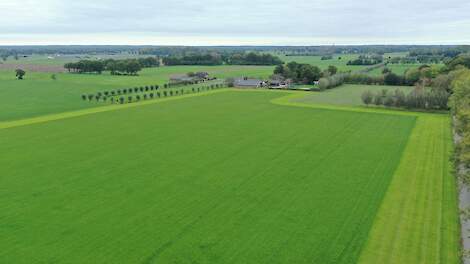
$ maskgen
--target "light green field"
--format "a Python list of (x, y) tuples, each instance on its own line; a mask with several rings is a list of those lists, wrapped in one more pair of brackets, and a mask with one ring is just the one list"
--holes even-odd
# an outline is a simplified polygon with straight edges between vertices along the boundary
[(288, 56), (275, 54), (280, 57), (283, 61), (288, 62), (294, 61), (298, 63), (302, 63), (311, 64), (316, 66), (322, 69), (327, 69), (331, 65), (336, 66), (339, 71), (354, 71), (363, 69), (369, 66), (354, 66), (346, 65), (348, 61), (356, 58), (360, 55), (354, 54), (337, 54), (333, 55), (333, 59), (329, 60), (321, 60), (321, 56)]
[(342, 85), (342, 86), (322, 92), (309, 93), (302, 97), (294, 100), (301, 103), (309, 103), (325, 105), (332, 105), (355, 106), (362, 106), (363, 104), (361, 97), (362, 93), (366, 91), (379, 92), (382, 90), (386, 90), (390, 93), (392, 93), (397, 89), (407, 93), (413, 89), (413, 87), (405, 86), (391, 86), (369, 85)]
[(218, 263), (354, 263), (359, 257), (373, 222), (415, 122), (415, 117), (325, 110), (277, 105), (269, 102), (285, 93), (265, 92), (229, 92), (219, 91), (206, 96), (196, 96), (47, 122), (0, 129), (2, 180), (0, 246), (0, 263)]
[[(400, 75), (405, 75), (406, 71), (410, 69), (414, 69), (418, 68), (424, 64), (388, 64), (386, 67), (392, 71), (394, 73)], [(369, 72), (369, 74), (378, 76), (383, 74), (382, 72), (384, 68), (382, 67), (383, 68), (378, 68), (373, 70)], [(432, 64), (431, 66), (433, 67), (440, 68), (444, 66), (444, 64)]]
[(15, 79), (14, 71), (0, 71), (0, 98), (4, 98), (0, 107), (0, 121), (20, 119), (93, 107), (97, 104), (82, 101), (80, 97), (83, 94), (119, 88), (129, 88), (138, 86), (153, 85), (162, 85), (168, 82), (170, 74), (185, 73), (192, 71), (207, 71), (213, 76), (220, 78), (245, 76), (262, 77), (267, 77), (272, 74), (273, 67), (269, 66), (208, 66), (204, 67), (196, 66), (173, 66), (171, 67), (165, 67), (144, 69), (139, 76), (113, 76), (107, 73), (101, 75), (89, 74), (72, 74), (66, 73), (56, 74), (57, 79), (52, 81), (50, 73), (38, 73), (28, 72), (24, 80), (20, 81)]
[[(420, 64), (388, 64), (386, 67), (392, 71), (394, 73), (400, 75), (404, 75), (405, 73), (408, 69), (418, 68), (422, 65)], [(378, 76), (381, 75), (384, 68), (378, 68), (369, 72), (369, 74)]]

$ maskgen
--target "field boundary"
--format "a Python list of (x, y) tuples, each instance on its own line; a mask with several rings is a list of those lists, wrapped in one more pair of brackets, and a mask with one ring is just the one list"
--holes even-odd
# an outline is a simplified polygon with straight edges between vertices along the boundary
[(99, 113), (119, 110), (142, 106), (165, 102), (182, 99), (193, 97), (202, 96), (218, 93), (226, 91), (226, 89), (219, 89), (205, 92), (175, 96), (158, 99), (150, 99), (146, 101), (134, 102), (135, 103), (118, 104), (95, 107), (81, 110), (67, 112), (56, 114), (47, 115), (24, 119), (16, 120), (12, 121), (0, 122), (0, 129), (5, 129), (41, 123), (83, 116), (93, 114)]
[(305, 96), (305, 93), (294, 92), (290, 91), (290, 94), (286, 96), (273, 99), (271, 102), (272, 103), (280, 105), (302, 107), (313, 108), (318, 109), (333, 110), (348, 111), (369, 113), (388, 114), (396, 115), (415, 116), (417, 117), (422, 116), (446, 116), (448, 113), (443, 113), (435, 112), (431, 113), (427, 112), (413, 111), (404, 110), (379, 108), (374, 107), (352, 106), (345, 106), (324, 104), (308, 103), (296, 102), (292, 101), (292, 100), (301, 98)]

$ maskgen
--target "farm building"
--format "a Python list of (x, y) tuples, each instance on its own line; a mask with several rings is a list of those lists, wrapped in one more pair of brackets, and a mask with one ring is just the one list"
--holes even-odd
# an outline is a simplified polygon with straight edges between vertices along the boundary
[(258, 79), (252, 79), (245, 77), (243, 78), (238, 78), (234, 80), (234, 86), (240, 88), (257, 88), (262, 87), (266, 85), (266, 82), (262, 80)]
[(209, 78), (209, 73), (207, 72), (197, 72), (193, 74), (194, 76), (195, 77), (203, 80), (207, 80), (211, 78)]
[(290, 87), (291, 81), (292, 80), (270, 80), (269, 83), (269, 87), (273, 89), (288, 89)]
[(198, 78), (188, 76), (187, 74), (175, 74), (170, 76), (170, 83), (180, 83), (189, 82), (193, 82)]
[(205, 72), (195, 72), (197, 73), (190, 72), (192, 73), (183, 74), (179, 74), (171, 75), (170, 78), (170, 82), (171, 84), (194, 83), (202, 82), (215, 79), (216, 78), (211, 78), (209, 77), (209, 73)]

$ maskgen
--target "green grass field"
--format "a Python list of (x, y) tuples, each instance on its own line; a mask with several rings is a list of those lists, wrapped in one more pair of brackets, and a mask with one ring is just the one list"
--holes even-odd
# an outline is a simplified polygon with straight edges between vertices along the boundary
[(244, 66), (216, 66), (212, 67), (208, 66), (204, 67), (192, 66), (174, 66), (148, 69), (144, 69), (139, 76), (111, 76), (108, 72), (101, 75), (87, 74), (70, 74), (66, 73), (56, 74), (57, 79), (52, 81), (50, 73), (40, 73), (28, 72), (24, 80), (20, 81), (15, 79), (15, 75), (13, 71), (0, 71), (0, 98), (4, 98), (2, 104), (0, 104), (0, 122), (4, 121), (27, 118), (76, 110), (93, 107), (96, 107), (96, 104), (85, 102), (80, 99), (81, 95), (87, 93), (94, 93), (101, 91), (118, 88), (127, 88), (145, 85), (162, 85), (168, 81), (170, 75), (180, 73), (186, 73), (192, 71), (206, 71), (219, 78), (246, 76), (263, 77), (267, 77), (272, 74), (273, 67), (269, 66), (264, 67)]
[(342, 85), (342, 86), (332, 89), (321, 92), (310, 93), (306, 95), (295, 100), (301, 103), (308, 103), (321, 104), (332, 105), (355, 106), (361, 106), (363, 105), (361, 97), (362, 93), (366, 91), (371, 91), (375, 93), (385, 89), (390, 93), (392, 93), (397, 89), (407, 93), (413, 89), (413, 87), (405, 86), (391, 86), (369, 85)]
[(337, 67), (339, 71), (354, 71), (363, 69), (368, 66), (357, 66), (347, 65), (348, 61), (356, 58), (360, 55), (356, 54), (335, 54), (331, 60), (321, 60), (321, 56), (288, 56), (277, 54), (275, 55), (278, 56), (285, 62), (289, 62), (294, 61), (298, 63), (302, 63), (311, 64), (316, 66), (322, 69), (327, 69), (331, 65)]
[[(455, 183), (449, 158), (452, 151), (450, 120), (447, 115), (418, 113), (363, 106), (360, 97), (362, 91), (396, 90), (390, 86), (345, 85), (322, 93), (271, 91), (219, 90), (123, 105), (108, 105), (81, 101), (80, 95), (116, 88), (163, 84), (171, 74), (203, 70), (221, 78), (244, 75), (266, 77), (272, 73), (272, 67), (228, 66), (204, 67), (179, 66), (145, 69), (139, 77), (99, 75), (57, 74), (57, 80), (52, 80), (49, 73), (28, 73), (26, 81), (18, 81), (10, 71), (0, 71), (0, 94), (4, 100), (0, 107), (0, 180), (0, 263), (361, 263), (365, 264), (388, 263), (459, 263), (459, 232)], [(408, 91), (412, 87), (398, 87)]]
[(284, 94), (270, 92), (222, 92), (113, 111), (0, 130), (2, 181), (1, 209), (2, 217), (0, 263), (90, 263), (221, 263), (354, 263), (359, 257), (373, 222), (415, 122), (415, 117), (325, 110), (277, 105), (268, 101)]
[(360, 107), (353, 105), (327, 105), (321, 100), (302, 100), (303, 94), (298, 94), (287, 98), (280, 98), (277, 103), (284, 105), (321, 109), (362, 112), (369, 113), (396, 114), (406, 116), (415, 116), (417, 120), (388, 190), (376, 216), (366, 244), (363, 248), (358, 263), (365, 264), (386, 263), (461, 263), (460, 256), (460, 228), (457, 203), (457, 189), (452, 163), (450, 159), (453, 150), (450, 117), (444, 114), (436, 114), (395, 111), (385, 109)]
[[(391, 64), (387, 65), (388, 70), (389, 69), (394, 73), (400, 75), (404, 75), (407, 70), (409, 69), (418, 68), (422, 65), (420, 64)], [(369, 74), (378, 76), (383, 74), (382, 72), (384, 68), (378, 68), (369, 72)]]

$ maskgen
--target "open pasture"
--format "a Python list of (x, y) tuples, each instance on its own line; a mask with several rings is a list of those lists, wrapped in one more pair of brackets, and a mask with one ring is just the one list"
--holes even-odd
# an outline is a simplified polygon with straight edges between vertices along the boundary
[(362, 101), (361, 96), (363, 92), (367, 91), (371, 91), (375, 93), (379, 92), (382, 90), (386, 90), (390, 93), (392, 93), (397, 89), (401, 90), (406, 94), (411, 91), (414, 87), (404, 86), (395, 86), (373, 85), (342, 85), (342, 86), (332, 89), (321, 92), (312, 93), (294, 100), (297, 102), (302, 103), (306, 103), (324, 105), (354, 106), (365, 106)]
[(93, 107), (97, 105), (80, 99), (82, 94), (93, 93), (120, 88), (129, 88), (148, 85), (162, 85), (168, 82), (170, 75), (175, 74), (186, 73), (192, 71), (207, 71), (213, 76), (221, 78), (244, 76), (263, 77), (265, 78), (272, 74), (273, 67), (269, 66), (208, 66), (204, 67), (198, 66), (173, 66), (165, 67), (144, 69), (139, 76), (113, 76), (108, 73), (104, 73), (100, 75), (94, 74), (79, 74), (59, 73), (55, 74), (57, 79), (53, 80), (50, 73), (27, 72), (24, 80), (16, 80), (14, 71), (0, 71), (0, 97), (4, 99), (0, 106), (0, 122), (58, 113)]
[(354, 71), (364, 69), (369, 66), (346, 65), (349, 60), (355, 59), (360, 55), (356, 54), (335, 54), (332, 59), (328, 60), (321, 60), (321, 56), (287, 56), (280, 54), (275, 54), (278, 56), (286, 63), (294, 61), (298, 63), (302, 63), (311, 64), (320, 68), (321, 69), (327, 69), (331, 65), (337, 67), (339, 71)]
[(229, 92), (219, 91), (208, 95), (168, 101), (126, 109), (0, 130), (2, 180), (0, 202), (2, 214), (2, 227), (0, 231), (0, 263), (81, 263), (86, 262), (115, 263), (353, 263), (357, 261), (406, 144), (416, 117), (326, 110), (277, 105), (269, 102), (285, 93), (267, 92)]

